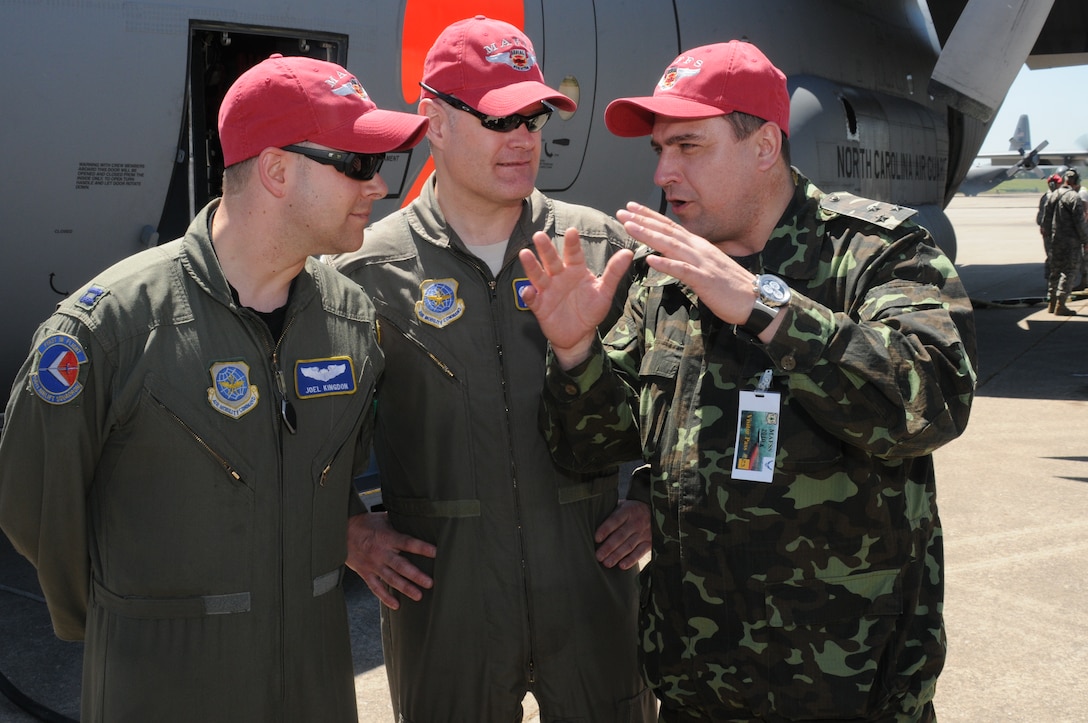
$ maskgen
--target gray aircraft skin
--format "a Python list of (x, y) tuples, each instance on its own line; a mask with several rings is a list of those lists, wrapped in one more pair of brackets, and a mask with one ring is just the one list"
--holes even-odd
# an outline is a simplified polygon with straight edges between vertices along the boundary
[[(29, 349), (32, 332), (61, 298), (80, 290), (98, 271), (132, 253), (179, 236), (201, 205), (218, 194), (221, 172), (216, 127), (218, 103), (228, 85), (246, 68), (275, 52), (321, 57), (346, 65), (383, 109), (415, 110), (423, 55), (444, 25), (479, 11), (518, 24), (531, 36), (547, 81), (577, 99), (580, 108), (566, 120), (545, 126), (538, 188), (550, 195), (614, 212), (630, 199), (662, 208), (662, 195), (652, 182), (655, 159), (647, 139), (620, 139), (609, 134), (601, 118), (606, 103), (619, 96), (649, 95), (666, 65), (683, 49), (736, 38), (753, 41), (788, 75), (791, 98), (792, 161), (823, 188), (913, 207), (946, 251), (955, 253), (955, 236), (944, 210), (980, 149), (993, 116), (1025, 59), (1047, 56), (1056, 66), (1088, 63), (1088, 12), (1079, 0), (1024, 0), (999, 4), (981, 0), (780, 0), (768, 3), (722, 0), (485, 0), (470, 3), (456, 0), (308, 0), (227, 0), (217, 4), (159, 0), (107, 3), (1, 0), (0, 51), (3, 59), (0, 164), (3, 269), (0, 386), (6, 393)], [(431, 169), (425, 145), (390, 158), (381, 170), (391, 192), (375, 209), (379, 218), (407, 202)]]

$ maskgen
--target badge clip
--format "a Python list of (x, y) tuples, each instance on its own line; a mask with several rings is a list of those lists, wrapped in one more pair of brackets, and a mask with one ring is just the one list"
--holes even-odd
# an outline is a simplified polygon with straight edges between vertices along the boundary
[(768, 391), (774, 374), (772, 369), (767, 369), (762, 374), (755, 391), (740, 391), (737, 435), (731, 474), (733, 478), (766, 483), (770, 483), (773, 478), (778, 442), (781, 397), (780, 393)]

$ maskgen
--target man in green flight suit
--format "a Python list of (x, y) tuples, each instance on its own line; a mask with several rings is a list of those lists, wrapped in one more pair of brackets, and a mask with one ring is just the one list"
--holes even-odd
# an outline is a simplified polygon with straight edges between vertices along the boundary
[[(528, 284), (517, 255), (539, 231), (558, 244), (568, 226), (581, 229), (589, 268), (603, 269), (610, 255), (634, 245), (617, 220), (597, 210), (548, 198), (535, 187), (543, 143), (542, 130), (555, 110), (575, 111), (574, 101), (546, 84), (529, 37), (510, 23), (476, 15), (444, 28), (425, 58), (419, 112), (429, 117), (428, 141), (435, 168), (417, 200), (368, 229), (366, 243), (358, 252), (336, 256), (333, 263), (372, 295), (377, 310), (387, 367), (378, 389), (375, 447), (386, 510), (353, 519), (348, 563), (382, 600), (383, 646), (395, 717), (412, 723), (520, 721), (525, 692), (534, 694), (543, 720), (643, 723), (655, 717), (654, 700), (640, 674), (637, 639), (638, 589), (637, 564), (650, 545), (648, 487), (636, 484), (621, 500), (616, 467), (583, 475), (565, 471), (553, 463), (537, 422), (547, 343), (520, 294)], [(621, 296), (608, 316), (615, 321), (623, 307)]]
[(374, 308), (362, 290), (311, 256), (358, 249), (374, 202), (388, 192), (377, 172), (386, 152), (410, 148), (426, 133), (426, 118), (378, 109), (353, 74), (331, 62), (276, 54), (243, 73), (227, 92), (218, 115), (225, 170), (223, 196), (200, 211), (183, 238), (132, 256), (98, 275), (41, 325), (11, 393), (0, 449), (0, 527), (35, 566), (59, 638), (85, 641), (81, 720), (86, 722), (307, 721), (354, 723), (358, 717), (346, 606), (342, 586), (349, 510), (363, 512), (351, 482), (368, 462), (374, 386), (385, 364), (376, 342)]

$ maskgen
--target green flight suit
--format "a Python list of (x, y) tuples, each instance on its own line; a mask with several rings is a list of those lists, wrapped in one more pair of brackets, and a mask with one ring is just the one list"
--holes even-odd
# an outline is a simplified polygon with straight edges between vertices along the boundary
[[(547, 342), (519, 294), (527, 281), (517, 254), (541, 230), (558, 241), (568, 226), (580, 229), (589, 267), (601, 269), (615, 251), (632, 243), (618, 222), (597, 211), (552, 200), (535, 191), (525, 202), (497, 277), (456, 238), (436, 203), (433, 176), (415, 202), (368, 229), (362, 249), (332, 261), (372, 296), (381, 324), (381, 344), (388, 364), (378, 390), (375, 444), (384, 503), (395, 529), (437, 545), (437, 559), (412, 558), (435, 582), (418, 603), (404, 598), (398, 610), (382, 609), (385, 661), (396, 719), (414, 723), (518, 720), (522, 696), (531, 689), (544, 719), (631, 723), (654, 720), (653, 697), (639, 674), (637, 634), (638, 591), (636, 570), (605, 569), (595, 558), (594, 531), (618, 504), (617, 470), (584, 475), (570, 474), (554, 465), (537, 424)], [(648, 499), (648, 489), (636, 485), (628, 495)], [(623, 298), (618, 298), (612, 318), (618, 318)]]
[[(12, 391), (0, 451), (0, 527), (36, 567), (58, 637), (85, 641), (82, 718), (83, 722), (240, 721), (357, 721), (349, 630), (341, 583), (352, 476), (365, 468), (372, 418), (373, 387), (384, 360), (375, 342), (373, 308), (358, 287), (312, 258), (294, 282), (281, 338), (275, 340), (260, 317), (235, 303), (207, 231), (214, 202), (196, 217), (184, 238), (122, 260), (64, 302), (40, 328)], [(294, 409), (297, 433), (288, 432), (280, 412), (284, 401)], [(282, 371), (286, 396), (281, 395), (275, 376)]]

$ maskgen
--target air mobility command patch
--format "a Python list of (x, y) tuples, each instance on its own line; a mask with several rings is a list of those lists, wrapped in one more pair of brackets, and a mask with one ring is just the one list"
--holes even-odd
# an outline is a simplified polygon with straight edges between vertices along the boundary
[(456, 320), (464, 314), (465, 302), (457, 297), (458, 282), (450, 277), (443, 279), (429, 279), (420, 284), (420, 300), (415, 303), (415, 315), (422, 321), (437, 328), (442, 328)]
[(295, 367), (295, 379), (296, 395), (301, 399), (305, 399), (324, 396), (353, 394), (356, 390), (353, 362), (350, 357), (343, 356), (314, 360), (297, 360)]
[(209, 370), (212, 380), (212, 386), (207, 389), (209, 404), (217, 411), (227, 416), (237, 419), (252, 410), (258, 404), (259, 396), (257, 386), (251, 384), (249, 378), (250, 367), (244, 361), (216, 362)]
[(30, 385), (35, 394), (45, 402), (56, 405), (64, 404), (76, 398), (82, 390), (83, 386), (79, 381), (80, 366), (88, 362), (88, 357), (78, 340), (66, 334), (55, 334), (42, 341), (37, 348), (37, 360), (34, 371), (30, 375)]

